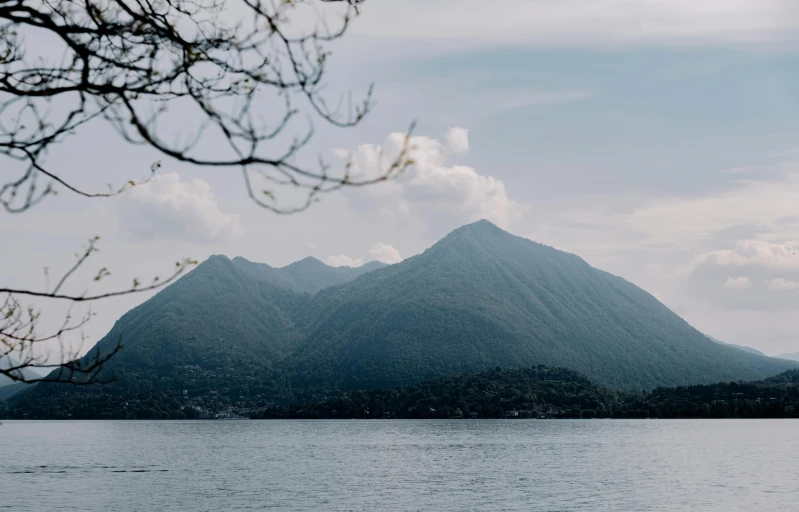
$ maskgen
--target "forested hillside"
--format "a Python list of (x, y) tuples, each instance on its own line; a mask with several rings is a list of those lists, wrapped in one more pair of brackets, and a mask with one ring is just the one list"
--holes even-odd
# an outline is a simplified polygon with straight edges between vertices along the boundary
[(443, 377), (400, 389), (387, 390), (353, 391), (319, 402), (292, 407), (270, 407), (255, 415), (263, 419), (298, 418), (306, 419), (395, 418), (493, 418), (610, 417), (614, 411), (622, 409), (628, 393), (611, 391), (597, 385), (578, 373), (564, 368), (537, 367), (505, 370), (498, 368), (474, 374)]
[(577, 373), (567, 369), (538, 366), (524, 369), (496, 369), (478, 373), (439, 378), (401, 389), (348, 392), (325, 400), (292, 407), (269, 407), (254, 416), (263, 419), (308, 419), (449, 418), (535, 418), (539, 419), (646, 418), (799, 418), (799, 371), (793, 370), (762, 381), (718, 383), (708, 385), (660, 388), (648, 393), (613, 391), (599, 386)]
[(674, 418), (799, 418), (799, 370), (792, 370), (760, 381), (717, 383), (709, 385), (683, 386), (672, 388), (657, 388), (638, 401), (638, 406), (647, 409), (653, 417)]
[(591, 267), (579, 257), (506, 233), (487, 221), (481, 221), (458, 229), (420, 255), (339, 287), (330, 288), (315, 295), (300, 313), (298, 322), (306, 332), (292, 361), (295, 382), (329, 387), (331, 382), (344, 389), (393, 387), (440, 375), (476, 371), (495, 366), (524, 366), (539, 364), (572, 368), (600, 383), (617, 388), (645, 389), (657, 386), (761, 378), (795, 366), (789, 363), (714, 343), (643, 290), (622, 279)]
[(309, 400), (346, 390), (402, 387), (440, 376), (482, 371), (493, 367), (516, 368), (542, 365), (571, 368), (599, 384), (617, 389), (643, 390), (664, 386), (761, 379), (798, 366), (794, 362), (753, 354), (710, 341), (650, 295), (627, 281), (591, 267), (579, 257), (511, 235), (483, 220), (458, 229), (421, 254), (394, 265), (370, 264), (360, 268), (330, 267), (312, 258), (279, 269), (237, 258), (213, 256), (196, 269), (122, 317), (95, 348), (106, 352), (121, 342), (125, 348), (107, 364), (104, 376), (118, 379), (107, 386), (39, 385), (12, 399), (12, 411), (64, 417), (168, 417), (184, 407), (207, 411), (244, 411), (258, 407)]

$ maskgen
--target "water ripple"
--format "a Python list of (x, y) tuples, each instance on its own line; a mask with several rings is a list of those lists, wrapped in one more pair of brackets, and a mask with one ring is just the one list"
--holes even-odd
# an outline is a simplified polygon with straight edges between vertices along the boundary
[(5, 422), (0, 433), (0, 448), (7, 462), (0, 466), (0, 509), (25, 512), (52, 509), (71, 511), (206, 510), (349, 510), (628, 511), (700, 510), (704, 511), (795, 510), (799, 477), (797, 422), (777, 420), (734, 421), (485, 421), (399, 421), (139, 422)]

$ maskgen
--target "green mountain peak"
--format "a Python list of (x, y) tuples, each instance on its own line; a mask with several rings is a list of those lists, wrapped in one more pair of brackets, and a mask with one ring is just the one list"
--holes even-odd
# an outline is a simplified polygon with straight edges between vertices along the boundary
[(105, 351), (121, 339), (126, 348), (108, 364), (107, 372), (119, 375), (118, 383), (93, 391), (43, 385), (25, 393), (22, 402), (46, 412), (48, 407), (80, 407), (96, 392), (105, 396), (114, 391), (121, 400), (136, 390), (171, 396), (179, 390), (216, 398), (238, 401), (285, 402), (337, 390), (390, 388), (412, 384), (431, 378), (498, 367), (516, 368), (540, 365), (567, 367), (611, 388), (637, 389), (765, 378), (798, 366), (794, 363), (750, 353), (713, 342), (643, 290), (620, 278), (589, 266), (582, 258), (511, 234), (484, 220), (455, 230), (421, 254), (389, 266), (375, 262), (357, 268), (329, 266), (311, 257), (281, 268), (217, 255), (122, 317), (97, 347)]

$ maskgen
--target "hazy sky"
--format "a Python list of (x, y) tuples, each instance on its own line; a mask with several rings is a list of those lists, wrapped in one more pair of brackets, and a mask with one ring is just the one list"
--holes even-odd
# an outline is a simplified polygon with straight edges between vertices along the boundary
[[(311, 150), (330, 157), (354, 150), (360, 172), (369, 172), (378, 147), (390, 151), (412, 120), (418, 120), (416, 165), (399, 181), (331, 195), (305, 213), (287, 217), (272, 214), (247, 201), (239, 172), (197, 169), (165, 161), (158, 179), (118, 199), (89, 201), (62, 193), (23, 215), (0, 217), (4, 248), (0, 253), (0, 279), (11, 285), (43, 283), (42, 268), (64, 269), (87, 236), (102, 235), (101, 251), (91, 269), (108, 264), (117, 283), (168, 272), (171, 262), (187, 255), (201, 260), (217, 252), (280, 266), (310, 255), (332, 264), (358, 264), (375, 258), (392, 263), (420, 252), (456, 226), (485, 217), (512, 233), (580, 255), (594, 266), (623, 277), (647, 290), (701, 331), (725, 341), (749, 345), (770, 354), (799, 350), (799, 254), (799, 153), (799, 4), (794, 0), (477, 0), (368, 0), (346, 39), (335, 46), (329, 78), (333, 89), (362, 90), (375, 81), (378, 107), (360, 127), (345, 132), (321, 128)], [(50, 162), (79, 183), (97, 185), (145, 175), (156, 154), (124, 145), (112, 131), (95, 124), (51, 154)], [(96, 304), (97, 316), (86, 330), (87, 343), (94, 343), (128, 309), (148, 297), (139, 295)]]

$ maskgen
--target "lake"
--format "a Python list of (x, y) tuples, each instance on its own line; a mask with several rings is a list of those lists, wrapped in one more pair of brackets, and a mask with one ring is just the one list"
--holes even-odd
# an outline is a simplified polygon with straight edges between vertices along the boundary
[(0, 509), (19, 511), (63, 510), (106, 511), (317, 510), (321, 511), (374, 510), (667, 511), (797, 510), (799, 499), (799, 422), (788, 420), (470, 420), (434, 421), (370, 420), (364, 421), (107, 421), (67, 422), (5, 421), (0, 427)]

